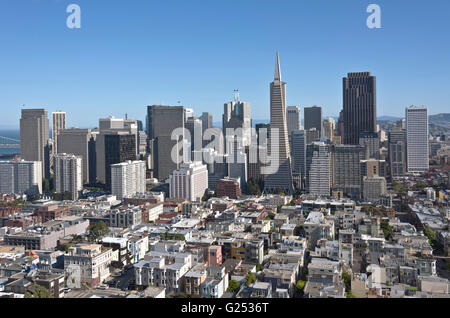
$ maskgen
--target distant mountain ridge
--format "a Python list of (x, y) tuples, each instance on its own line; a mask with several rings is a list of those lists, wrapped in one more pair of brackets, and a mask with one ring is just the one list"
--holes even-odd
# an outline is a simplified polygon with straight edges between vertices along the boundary
[(450, 123), (450, 113), (440, 113), (442, 114), (430, 115), (429, 117), (429, 121), (433, 123)]

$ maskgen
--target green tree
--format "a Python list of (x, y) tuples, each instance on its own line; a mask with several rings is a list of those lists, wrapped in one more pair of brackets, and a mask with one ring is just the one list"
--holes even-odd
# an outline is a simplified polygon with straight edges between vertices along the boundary
[(67, 244), (65, 247), (65, 253), (68, 254), (69, 250), (69, 248), (73, 246), (73, 244)]
[(346, 298), (358, 298), (350, 291), (346, 293)]
[(261, 264), (257, 264), (256, 269), (257, 272), (261, 271), (262, 267), (262, 265)]
[(90, 242), (96, 242), (98, 239), (103, 237), (110, 232), (110, 231), (106, 224), (102, 221), (101, 221), (89, 226), (88, 230), (89, 232), (88, 237)]
[(231, 292), (235, 293), (239, 291), (240, 287), (240, 285), (238, 281), (234, 280), (230, 280), (229, 283), (227, 291), (230, 292)]
[(25, 298), (52, 298), (52, 296), (49, 291), (49, 290), (42, 286), (37, 284), (35, 285), (34, 286), (34, 290), (33, 292), (27, 291), (25, 294)]
[(304, 288), (306, 284), (306, 282), (302, 280), (299, 280), (296, 285), (296, 288), (297, 292), (303, 292)]
[(342, 276), (344, 280), (345, 287), (347, 291), (351, 291), (351, 283), (352, 277), (351, 279), (351, 274), (348, 273), (344, 271), (342, 274)]
[(246, 190), (247, 194), (252, 195), (261, 195), (262, 193), (262, 189), (264, 188), (264, 184), (262, 180), (257, 180), (253, 178), (251, 178), (247, 181), (246, 186)]
[(390, 237), (393, 231), (393, 230), (392, 226), (390, 226), (388, 221), (384, 220), (380, 222), (380, 226), (383, 232), (383, 234), (386, 240)]
[(252, 283), (256, 282), (256, 276), (252, 273), (248, 273), (245, 278), (246, 278), (246, 286), (250, 286)]
[(423, 232), (425, 236), (427, 236), (429, 243), (433, 248), (435, 250), (442, 250), (443, 248), (442, 244), (437, 240), (435, 232), (430, 228), (428, 224), (426, 224), (423, 229)]

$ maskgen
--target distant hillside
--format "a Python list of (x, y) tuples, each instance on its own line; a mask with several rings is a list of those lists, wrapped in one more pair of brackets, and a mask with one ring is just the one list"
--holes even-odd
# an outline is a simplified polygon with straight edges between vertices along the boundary
[(389, 116), (381, 116), (377, 118), (377, 121), (391, 121), (395, 122), (396, 121), (402, 120), (403, 119), (399, 117)]
[(441, 114), (433, 115), (429, 116), (429, 121), (430, 123), (434, 123), (438, 124), (439, 123), (443, 123), (450, 124), (450, 113), (443, 113)]

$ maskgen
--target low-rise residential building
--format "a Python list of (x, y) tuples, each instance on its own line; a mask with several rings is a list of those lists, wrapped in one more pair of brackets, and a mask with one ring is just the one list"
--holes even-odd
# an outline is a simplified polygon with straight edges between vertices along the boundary
[(68, 248), (68, 252), (64, 256), (64, 267), (66, 274), (70, 271), (71, 274), (69, 278), (73, 279), (74, 287), (80, 288), (84, 284), (94, 288), (103, 283), (110, 274), (109, 266), (111, 265), (112, 259), (112, 248), (107, 248), (97, 244), (80, 244)]

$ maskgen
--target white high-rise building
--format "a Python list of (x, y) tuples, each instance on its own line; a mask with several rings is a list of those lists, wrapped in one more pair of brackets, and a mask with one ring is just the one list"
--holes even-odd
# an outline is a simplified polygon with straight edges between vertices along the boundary
[(199, 162), (195, 162), (191, 163), (184, 163), (180, 165), (180, 169), (173, 171), (169, 178), (169, 184), (170, 188), (169, 194), (170, 198), (177, 198), (186, 199), (190, 201), (200, 201), (208, 187), (208, 173), (207, 166)]
[(0, 163), (0, 193), (5, 194), (26, 194), (32, 196), (42, 193), (42, 163), (38, 161), (5, 161)]
[(120, 199), (140, 193), (141, 194), (146, 192), (146, 165), (145, 161), (128, 161), (117, 164), (111, 165), (111, 190), (113, 195)]
[(287, 126), (288, 134), (291, 135), (293, 131), (300, 130), (300, 121), (301, 123), (300, 116), (300, 108), (297, 106), (288, 106), (287, 109)]
[(63, 194), (64, 193), (71, 193), (72, 200), (78, 199), (79, 193), (83, 188), (82, 172), (83, 170), (82, 157), (71, 154), (56, 154), (54, 157), (54, 167), (55, 173), (54, 177), (55, 183), (55, 192)]
[(66, 129), (66, 113), (62, 111), (57, 111), (52, 113), (52, 136), (54, 151), (53, 151), (55, 154), (58, 153), (58, 143), (57, 141), (60, 131)]
[(429, 131), (428, 124), (428, 113), (427, 108), (412, 106), (406, 109), (406, 123), (407, 145), (407, 171), (414, 173), (426, 172), (429, 168), (429, 154), (428, 135)]
[(307, 146), (307, 164), (306, 170), (307, 176), (307, 193), (320, 196), (330, 196), (331, 180), (331, 159), (330, 155), (329, 146), (323, 142), (315, 142)]

